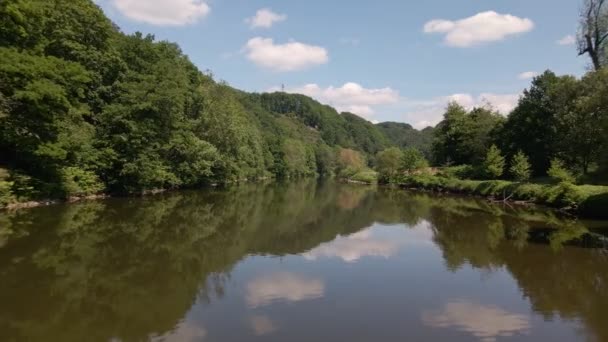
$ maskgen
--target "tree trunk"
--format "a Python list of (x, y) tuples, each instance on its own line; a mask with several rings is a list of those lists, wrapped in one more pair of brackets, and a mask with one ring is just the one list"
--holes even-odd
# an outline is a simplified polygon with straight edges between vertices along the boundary
[(594, 46), (591, 36), (592, 35), (586, 34), (587, 51), (592, 61), (594, 68), (596, 71), (600, 70), (601, 66), (599, 58), (599, 53), (598, 49), (599, 47)]

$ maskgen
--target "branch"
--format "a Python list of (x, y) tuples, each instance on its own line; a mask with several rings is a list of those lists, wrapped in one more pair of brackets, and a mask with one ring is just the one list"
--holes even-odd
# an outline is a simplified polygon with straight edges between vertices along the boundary
[(606, 32), (597, 42), (597, 46), (600, 46), (607, 37), (608, 39), (608, 32)]

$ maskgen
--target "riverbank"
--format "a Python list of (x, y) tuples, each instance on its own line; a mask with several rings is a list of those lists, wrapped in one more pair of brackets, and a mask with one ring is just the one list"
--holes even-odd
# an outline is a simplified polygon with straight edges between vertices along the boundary
[(483, 181), (451, 178), (429, 175), (414, 175), (405, 177), (396, 185), (401, 187), (425, 190), (437, 192), (444, 192), (477, 196), (482, 196), (492, 201), (503, 202), (519, 202), (543, 205), (561, 210), (583, 218), (608, 219), (608, 186), (582, 185), (576, 185), (568, 183), (550, 184), (521, 183), (501, 180)]

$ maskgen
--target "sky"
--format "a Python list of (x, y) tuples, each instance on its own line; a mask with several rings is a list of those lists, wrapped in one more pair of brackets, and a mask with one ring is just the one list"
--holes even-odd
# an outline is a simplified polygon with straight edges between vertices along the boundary
[(580, 0), (349, 0), (306, 0), (96, 0), (107, 15), (127, 33), (141, 32), (154, 34), (157, 39), (176, 42), (201, 70), (211, 70), (217, 80), (224, 80), (234, 87), (253, 92), (263, 92), (281, 90), (308, 95), (341, 111), (350, 111), (372, 122), (392, 121), (409, 123), (418, 129), (439, 123), (447, 102), (455, 100), (467, 108), (489, 104), (505, 115), (515, 106), (522, 91), (529, 86), (532, 77), (548, 69), (560, 74), (583, 75), (589, 64), (585, 57), (577, 56), (574, 36), (577, 29)]

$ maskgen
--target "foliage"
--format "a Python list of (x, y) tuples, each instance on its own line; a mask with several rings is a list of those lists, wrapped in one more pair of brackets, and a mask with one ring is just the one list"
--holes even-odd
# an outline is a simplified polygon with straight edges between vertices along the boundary
[(579, 186), (567, 183), (563, 183), (556, 185), (547, 185), (505, 181), (487, 181), (460, 179), (441, 177), (425, 174), (420, 175), (410, 175), (402, 180), (403, 184), (407, 186), (436, 191), (445, 191), (490, 197), (500, 200), (508, 198), (512, 200), (530, 201), (536, 203), (561, 208), (567, 207), (584, 216), (591, 217), (606, 217), (606, 211), (600, 209), (602, 205), (608, 204), (608, 187), (602, 186), (583, 185)]
[(64, 186), (65, 195), (69, 197), (74, 196), (83, 196), (95, 194), (101, 192), (104, 188), (103, 184), (99, 180), (96, 174), (90, 171), (84, 170), (77, 167), (69, 167), (62, 170), (62, 182)]
[[(17, 179), (11, 181), (10, 191), (20, 200), (54, 197), (84, 196), (104, 191), (115, 193), (141, 193), (149, 190), (189, 187), (271, 177), (331, 176), (338, 173), (352, 176), (374, 163), (375, 153), (394, 145), (381, 128), (353, 114), (337, 111), (306, 96), (281, 92), (258, 94), (241, 92), (197, 69), (177, 45), (139, 32), (124, 35), (92, 0), (5, 0), (0, 5), (0, 156), (0, 164), (7, 167)], [(412, 129), (405, 134), (413, 137), (422, 133)]]
[(393, 147), (380, 152), (376, 155), (376, 168), (379, 174), (379, 179), (383, 182), (387, 183), (392, 181), (397, 174), (402, 171), (403, 161), (404, 154), (402, 150), (396, 147)]
[(418, 149), (409, 147), (403, 150), (402, 163), (402, 169), (410, 174), (413, 171), (422, 169), (428, 167), (428, 163), (422, 154)]
[(452, 102), (448, 106), (444, 115), (443, 121), (440, 122), (434, 131), (435, 138), (433, 142), (433, 156), (435, 164), (440, 165), (445, 165), (480, 164), (491, 144), (491, 133), (499, 128), (502, 124), (504, 120), (501, 115), (487, 108), (476, 108), (469, 112), (459, 104)]
[(558, 182), (575, 183), (576, 180), (572, 173), (565, 167), (564, 162), (558, 159), (554, 159), (551, 161), (551, 165), (547, 173), (551, 178)]
[(525, 182), (529, 180), (531, 176), (531, 167), (527, 156), (520, 150), (512, 159), (510, 169), (509, 169), (511, 174), (517, 181), (521, 182)]
[(432, 158), (431, 148), (433, 137), (434, 127), (427, 127), (419, 131), (415, 129), (410, 125), (406, 123), (390, 122), (376, 123), (376, 125), (380, 131), (382, 131), (389, 141), (391, 145), (393, 145), (403, 149), (407, 147), (412, 147), (416, 148), (422, 152), (428, 161)]
[(496, 146), (497, 145), (492, 145), (488, 151), (484, 163), (484, 170), (487, 175), (492, 179), (500, 178), (503, 175), (505, 166), (505, 160), (500, 151)]
[(15, 200), (12, 190), (13, 183), (8, 181), (0, 180), (0, 208), (1, 208), (11, 203)]

